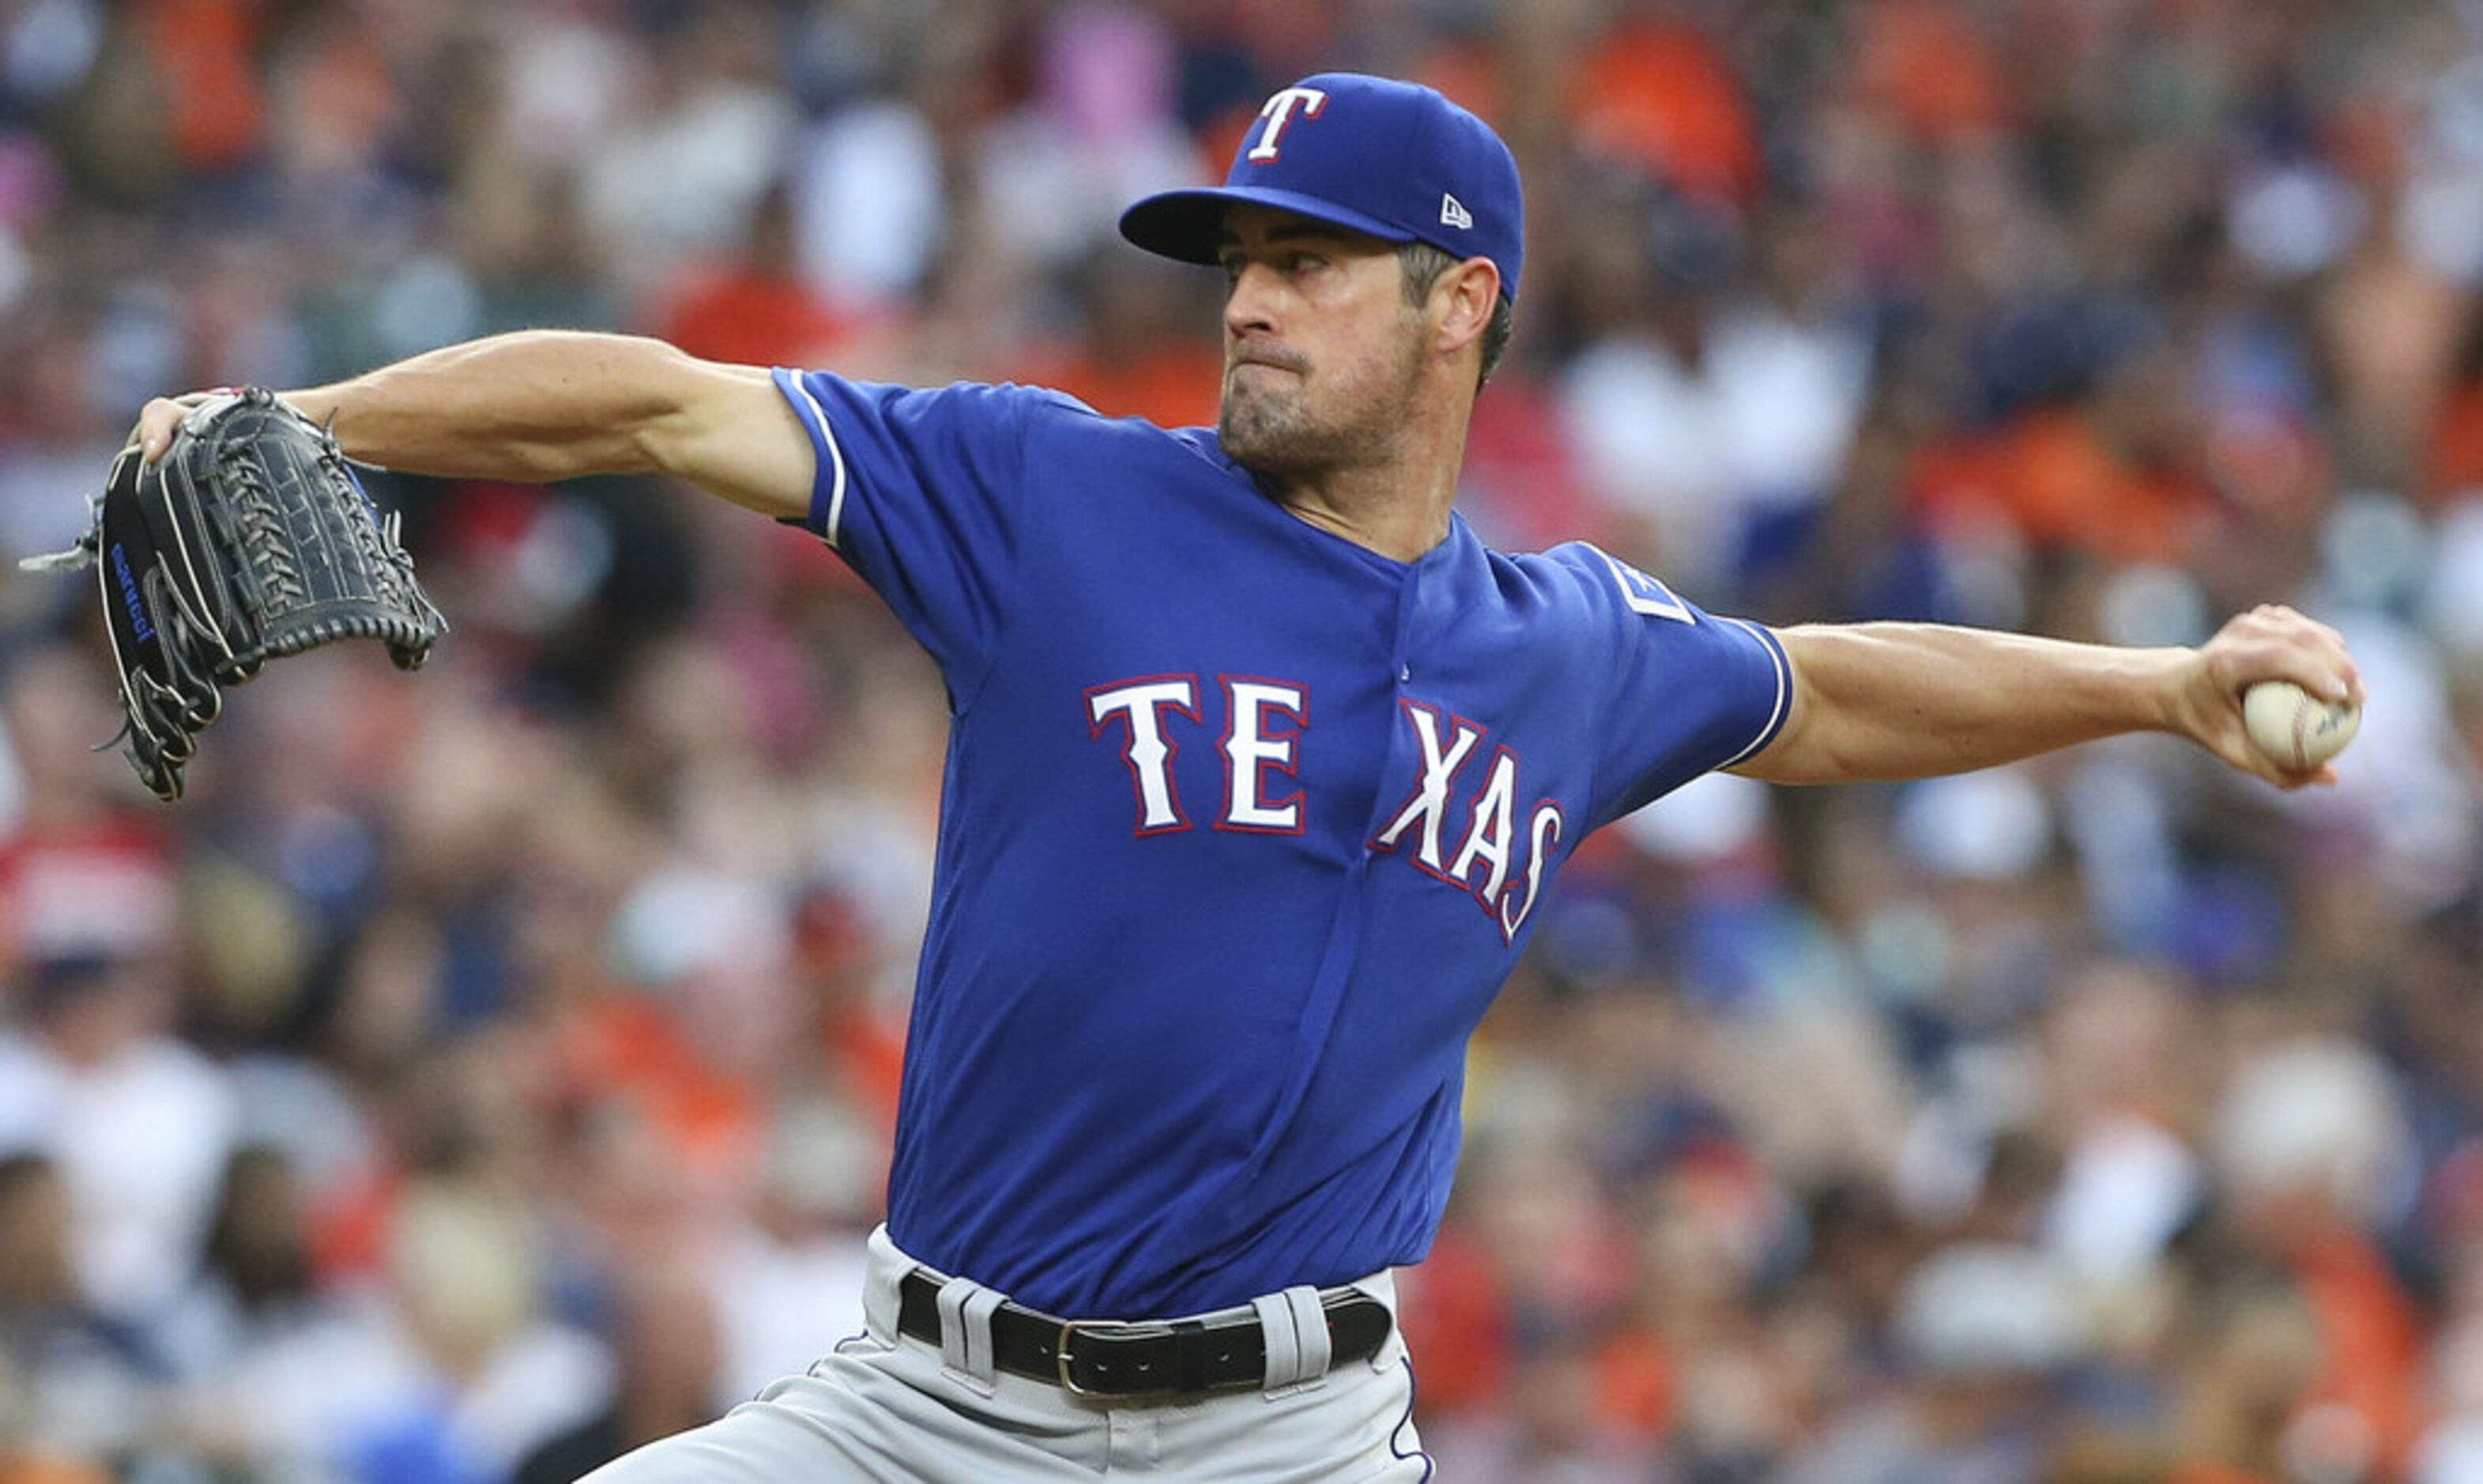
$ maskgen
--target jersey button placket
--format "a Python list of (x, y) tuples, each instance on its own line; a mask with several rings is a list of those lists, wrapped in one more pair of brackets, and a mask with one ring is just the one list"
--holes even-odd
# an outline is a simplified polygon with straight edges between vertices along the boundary
[(1419, 611), (1423, 566), (1417, 564), (1405, 570), (1400, 583), (1391, 655), (1396, 683), (1401, 693), (1411, 681), (1410, 652), (1416, 617)]
[[(1409, 658), (1415, 616), (1419, 607), (1420, 565), (1406, 570), (1400, 584), (1391, 656), (1395, 692), (1401, 709), (1413, 676)], [(1403, 755), (1410, 749), (1406, 729), (1392, 717), (1387, 735), (1388, 761), (1382, 777), (1400, 777), (1408, 763)], [(1375, 802), (1375, 816), (1366, 825), (1362, 856), (1365, 861), (1381, 853), (1375, 839), (1394, 805), (1384, 795)]]

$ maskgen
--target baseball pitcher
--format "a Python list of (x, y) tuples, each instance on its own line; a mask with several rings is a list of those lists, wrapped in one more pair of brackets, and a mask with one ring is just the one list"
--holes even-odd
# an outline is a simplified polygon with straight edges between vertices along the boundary
[[(1771, 628), (1708, 613), (1651, 574), (1587, 543), (1528, 555), (1488, 550), (1452, 509), (1470, 414), (1519, 298), (1524, 217), (1516, 164), (1490, 127), (1427, 88), (1330, 73), (1278, 91), (1240, 146), (1225, 185), (1142, 199), (1120, 223), (1137, 247), (1222, 271), (1225, 370), (1219, 426), (1173, 430), (1107, 417), (1048, 391), (983, 384), (922, 389), (700, 361), (648, 339), (536, 331), (460, 345), (287, 399), (362, 461), (441, 476), (508, 480), (659, 470), (811, 531), (872, 586), (940, 666), (952, 712), (933, 909), (914, 1003), (886, 1226), (872, 1237), (865, 1332), (715, 1423), (640, 1450), (593, 1476), (609, 1484), (784, 1480), (1425, 1479), (1390, 1273), (1426, 1256), (1452, 1180), (1465, 1045), (1532, 935), (1558, 872), (1589, 832), (1711, 769), (1785, 782), (1900, 779), (1981, 768), (2120, 731), (2167, 730), (2285, 787), (2332, 777), (2280, 772), (2246, 741), (2239, 696), (2264, 678), (2348, 700), (2361, 684), (2336, 633), (2282, 608), (2238, 617), (2202, 649), (2130, 650), (1920, 624)], [(142, 447), (159, 452), (183, 411), (170, 400), (146, 410)]]

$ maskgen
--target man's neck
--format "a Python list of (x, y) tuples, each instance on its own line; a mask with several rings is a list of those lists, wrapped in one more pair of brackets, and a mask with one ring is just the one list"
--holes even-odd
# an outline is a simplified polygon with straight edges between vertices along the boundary
[(1401, 562), (1414, 562), (1448, 538), (1462, 457), (1468, 409), (1458, 408), (1450, 427), (1429, 437), (1417, 431), (1401, 444), (1409, 451), (1393, 458), (1297, 476), (1261, 475), (1261, 483), (1276, 503), (1305, 522)]
[(1342, 497), (1329, 481), (1315, 488), (1271, 481), (1271, 495), (1281, 507), (1307, 523), (1401, 562), (1414, 562), (1447, 537), (1450, 527), (1447, 500), (1380, 499), (1363, 500)]

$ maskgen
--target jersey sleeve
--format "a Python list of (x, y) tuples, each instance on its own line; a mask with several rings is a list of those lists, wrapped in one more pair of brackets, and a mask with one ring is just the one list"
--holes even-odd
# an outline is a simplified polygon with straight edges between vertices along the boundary
[(1611, 637), (1610, 689), (1601, 711), (1592, 819), (1596, 826), (1620, 817), (1708, 772), (1727, 768), (1757, 754), (1778, 734), (1791, 709), (1793, 677), (1790, 663), (1776, 637), (1758, 623), (1713, 615), (1680, 597), (1655, 578), (1591, 545), (1575, 543), (1557, 552), (1585, 581)]
[(774, 380), (813, 440), (817, 468), (805, 527), (823, 539), (882, 598), (941, 667), (953, 701), (969, 695), (991, 658), (1004, 621), (1014, 562), (1027, 517), (1025, 452), (1030, 420), (1076, 406), (1055, 394), (1029, 388), (964, 384), (933, 389), (854, 382), (828, 373), (777, 369)]

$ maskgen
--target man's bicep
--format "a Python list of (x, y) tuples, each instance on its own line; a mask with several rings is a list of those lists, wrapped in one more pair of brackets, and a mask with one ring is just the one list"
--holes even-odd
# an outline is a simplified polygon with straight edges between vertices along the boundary
[(816, 462), (809, 434), (766, 369), (683, 358), (674, 373), (680, 378), (670, 415), (656, 421), (647, 433), (650, 452), (657, 467), (733, 502), (773, 517), (799, 520), (810, 515)]
[(1917, 778), (1956, 769), (1891, 760), (1892, 738), (1903, 753), (1912, 754), (1919, 739), (1941, 737), (1943, 724), (1926, 714), (1905, 694), (1907, 685), (1948, 663), (1941, 655), (1909, 650), (1887, 641), (1885, 624), (1811, 623), (1775, 631), (1791, 670), (1788, 720), (1771, 745), (1731, 771), (1775, 783), (1820, 783)]

